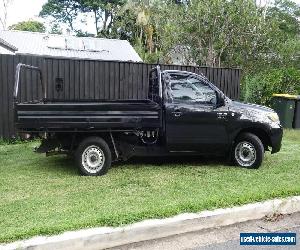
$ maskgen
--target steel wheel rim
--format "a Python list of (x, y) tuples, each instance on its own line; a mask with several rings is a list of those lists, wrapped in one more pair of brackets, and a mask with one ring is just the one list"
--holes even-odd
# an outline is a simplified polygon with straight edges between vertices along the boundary
[(101, 148), (97, 146), (93, 145), (91, 145), (85, 149), (82, 155), (82, 165), (87, 172), (94, 174), (98, 172), (103, 168), (105, 161), (105, 157), (103, 152)]
[(238, 143), (236, 147), (235, 148), (235, 159), (237, 160), (238, 164), (244, 167), (249, 167), (255, 163), (257, 157), (256, 154), (256, 150), (253, 144), (249, 142), (245, 141), (241, 141), (243, 142)]

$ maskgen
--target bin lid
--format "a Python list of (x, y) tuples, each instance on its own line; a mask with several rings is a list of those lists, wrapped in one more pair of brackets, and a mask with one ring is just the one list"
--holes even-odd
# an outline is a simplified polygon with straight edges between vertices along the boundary
[(287, 99), (298, 100), (300, 100), (300, 95), (296, 96), (298, 95), (283, 94), (273, 94), (273, 97), (279, 97)]

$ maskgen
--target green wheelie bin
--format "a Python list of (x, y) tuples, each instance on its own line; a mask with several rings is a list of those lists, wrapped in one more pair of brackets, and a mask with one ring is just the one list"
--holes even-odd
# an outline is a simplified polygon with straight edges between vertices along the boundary
[(294, 124), (293, 125), (295, 126), (292, 126), (296, 129), (300, 129), (300, 95), (298, 95), (295, 106)]
[(284, 94), (273, 94), (272, 105), (273, 108), (277, 113), (280, 119), (281, 125), (285, 128), (293, 128), (295, 124), (294, 123), (295, 112), (297, 100), (298, 96), (294, 95)]

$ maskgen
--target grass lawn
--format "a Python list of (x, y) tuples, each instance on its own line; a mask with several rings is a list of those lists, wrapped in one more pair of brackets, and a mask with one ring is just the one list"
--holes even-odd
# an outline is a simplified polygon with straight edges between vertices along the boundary
[(32, 150), (36, 143), (27, 143), (12, 145), (0, 145), (0, 242), (8, 242), (38, 235), (55, 234), (68, 230), (99, 226), (115, 226), (127, 224), (149, 218), (159, 218), (171, 216), (184, 212), (197, 212), (202, 210), (233, 206), (278, 197), (283, 197), (300, 194), (300, 131), (285, 131), (282, 151), (274, 155), (267, 153), (262, 167), (258, 170), (250, 170), (227, 166), (221, 161), (185, 158), (176, 160), (159, 159), (160, 163), (143, 160), (138, 160), (112, 167), (106, 176), (96, 178), (79, 176), (72, 161), (64, 156), (48, 157), (33, 153)]

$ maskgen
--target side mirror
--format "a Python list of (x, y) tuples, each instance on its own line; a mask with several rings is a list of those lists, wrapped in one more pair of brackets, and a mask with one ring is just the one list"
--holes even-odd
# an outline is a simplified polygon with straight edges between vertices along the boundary
[(225, 95), (222, 93), (218, 92), (217, 95), (217, 107), (221, 107), (225, 105)]

